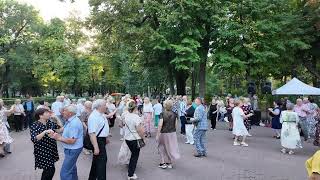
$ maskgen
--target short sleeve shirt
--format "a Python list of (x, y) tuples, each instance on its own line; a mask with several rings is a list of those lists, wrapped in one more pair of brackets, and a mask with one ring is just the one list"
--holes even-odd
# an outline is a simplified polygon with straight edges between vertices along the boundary
[(76, 142), (74, 144), (70, 144), (62, 143), (63, 147), (66, 149), (78, 149), (83, 147), (83, 126), (79, 118), (75, 116), (73, 116), (67, 120), (64, 126), (64, 130), (62, 136), (65, 138), (72, 138), (76, 139)]
[(53, 139), (46, 135), (40, 140), (36, 140), (36, 136), (43, 132), (43, 131), (51, 129), (54, 130), (58, 128), (57, 124), (49, 120), (45, 125), (38, 121), (34, 122), (31, 126), (30, 129), (31, 141), (33, 142), (34, 146), (35, 167), (41, 169), (45, 169), (49, 167), (54, 167), (54, 163), (59, 160), (59, 158), (56, 140)]
[(125, 128), (124, 126), (123, 128), (125, 133), (124, 137), (125, 139), (131, 141), (129, 140), (134, 140), (141, 139), (141, 138), (137, 132), (137, 127), (142, 123), (142, 119), (137, 114), (133, 113), (126, 113), (124, 119)]
[(97, 135), (102, 128), (104, 128), (103, 129), (98, 137), (107, 137), (109, 134), (109, 126), (108, 121), (104, 114), (99, 112), (96, 110), (94, 110), (90, 115), (88, 119), (88, 132), (91, 133), (95, 133)]

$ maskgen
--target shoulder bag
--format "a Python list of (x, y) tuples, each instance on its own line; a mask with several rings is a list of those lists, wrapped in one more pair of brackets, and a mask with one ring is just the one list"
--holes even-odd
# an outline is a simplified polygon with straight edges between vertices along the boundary
[[(84, 135), (83, 143), (83, 147), (86, 149), (90, 150), (94, 150), (93, 144), (92, 143), (90, 139), (90, 136), (87, 128), (87, 132), (85, 136)], [(105, 122), (103, 126), (104, 127), (102, 127), (96, 137), (98, 138), (98, 137), (101, 133), (105, 126)]]
[(135, 140), (137, 140), (137, 148), (140, 149), (146, 145), (143, 139), (137, 139), (130, 129), (128, 125), (127, 126), (126, 122), (124, 118), (124, 123), (126, 127), (127, 127), (130, 133), (134, 136)]

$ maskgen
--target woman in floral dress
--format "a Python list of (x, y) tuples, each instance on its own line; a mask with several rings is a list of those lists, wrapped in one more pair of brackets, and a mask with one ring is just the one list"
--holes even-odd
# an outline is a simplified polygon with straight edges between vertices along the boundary
[[(253, 109), (251, 105), (250, 104), (250, 99), (248, 98), (244, 98), (243, 103), (243, 105), (241, 107), (245, 115), (247, 115), (251, 113), (253, 113)], [(251, 128), (251, 122), (250, 118), (248, 118), (244, 120), (245, 127), (246, 127), (248, 131), (248, 133)], [(250, 137), (250, 134), (249, 135)]]
[(13, 109), (7, 111), (5, 107), (3, 107), (3, 102), (1, 99), (0, 108), (0, 157), (4, 157), (5, 156), (5, 152), (4, 149), (5, 145), (10, 144), (14, 141), (13, 140), (9, 135), (9, 132), (6, 125), (6, 120), (8, 115), (13, 112)]
[(300, 120), (297, 113), (293, 112), (294, 104), (290, 103), (289, 102), (286, 106), (287, 111), (283, 111), (280, 120), (281, 124), (282, 122), (281, 137), (281, 146), (283, 147), (282, 152), (282, 153), (286, 153), (287, 149), (289, 149), (289, 154), (294, 154), (293, 150), (295, 149), (302, 148), (302, 146), (299, 132), (298, 127), (299, 120)]
[(318, 108), (317, 111), (317, 115), (315, 117), (315, 121), (316, 119), (317, 123), (315, 127), (316, 127), (315, 136), (314, 143), (312, 143), (316, 146), (320, 146), (320, 108)]

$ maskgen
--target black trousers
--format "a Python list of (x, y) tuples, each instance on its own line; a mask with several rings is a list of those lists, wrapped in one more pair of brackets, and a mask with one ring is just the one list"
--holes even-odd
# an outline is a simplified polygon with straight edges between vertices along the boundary
[(27, 110), (25, 119), (24, 123), (24, 127), (25, 129), (29, 127), (30, 129), (30, 127), (33, 122), (32, 115), (33, 117), (33, 112), (29, 111), (28, 112)]
[(136, 167), (139, 157), (140, 152), (140, 148), (137, 147), (137, 140), (131, 140), (133, 141), (126, 140), (126, 144), (127, 144), (131, 152), (131, 154), (128, 170), (128, 176), (131, 177), (132, 177), (135, 171)]
[(216, 127), (216, 121), (217, 117), (216, 116), (212, 116), (211, 118), (210, 116), (211, 124), (211, 128), (215, 129)]
[(41, 178), (41, 180), (52, 180), (55, 173), (55, 167), (49, 167), (51, 168), (43, 169), (43, 170)]
[(14, 125), (15, 129), (17, 132), (21, 130), (22, 130), (23, 120), (24, 116), (22, 115), (14, 115)]
[(185, 134), (186, 133), (185, 129), (186, 117), (184, 116), (180, 116), (181, 126), (181, 134)]
[(89, 176), (89, 180), (106, 180), (106, 167), (107, 161), (106, 142), (106, 138), (104, 137), (97, 137), (97, 141), (99, 148), (99, 155), (93, 155), (93, 158)]

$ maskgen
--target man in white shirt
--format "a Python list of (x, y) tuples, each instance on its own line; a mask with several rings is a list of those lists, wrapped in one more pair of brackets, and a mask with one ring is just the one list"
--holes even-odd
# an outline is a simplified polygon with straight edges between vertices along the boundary
[(93, 111), (90, 115), (88, 119), (88, 130), (90, 137), (90, 139), (94, 148), (92, 163), (90, 171), (89, 178), (90, 180), (101, 179), (106, 179), (106, 172), (107, 154), (105, 146), (109, 142), (107, 138), (108, 138), (109, 132), (109, 126), (108, 122), (107, 117), (112, 116), (113, 116), (115, 112), (110, 113), (109, 115), (105, 115), (106, 109), (107, 109), (106, 105), (106, 101), (102, 99), (97, 99), (99, 100), (94, 101), (92, 107)]
[(63, 100), (63, 96), (58, 96), (57, 95), (56, 100), (53, 104), (52, 102), (52, 106), (51, 108), (56, 117), (58, 117), (64, 125), (65, 122), (62, 117), (62, 114), (61, 113), (64, 107)]

